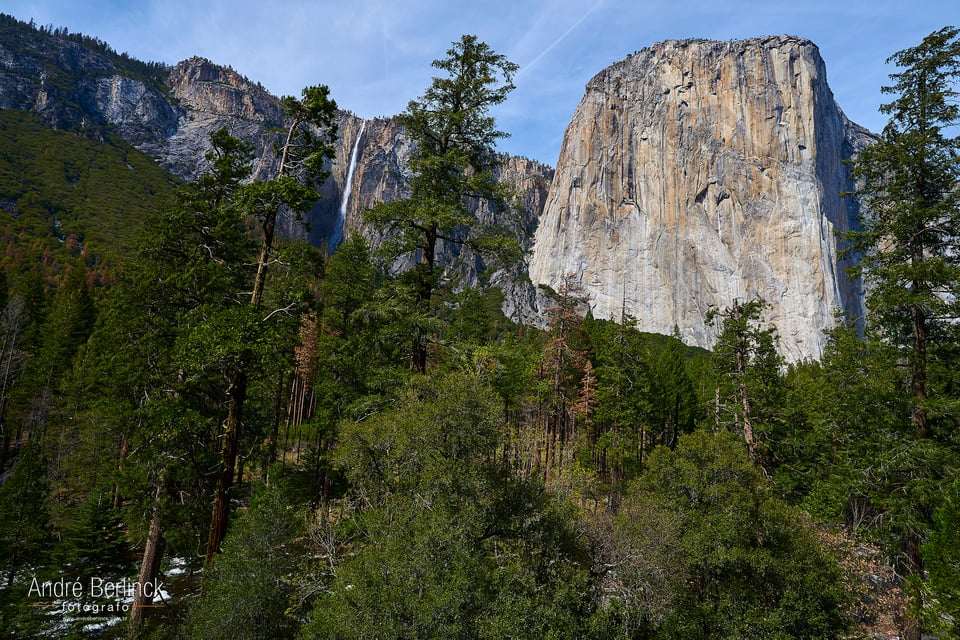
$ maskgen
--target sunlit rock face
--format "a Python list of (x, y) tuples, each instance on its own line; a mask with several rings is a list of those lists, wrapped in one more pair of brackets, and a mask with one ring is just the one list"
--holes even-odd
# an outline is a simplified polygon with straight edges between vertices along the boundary
[[(321, 189), (322, 198), (310, 213), (312, 242), (320, 244), (355, 230), (366, 237), (374, 250), (391, 237), (387, 233), (363, 223), (362, 212), (382, 202), (388, 202), (409, 195), (408, 184), (412, 176), (408, 164), (414, 149), (413, 144), (395, 117), (364, 120), (349, 112), (340, 112), (338, 119), (338, 138), (330, 177)], [(471, 201), (473, 215), (485, 224), (503, 225), (515, 232), (524, 250), (529, 247), (546, 199), (552, 173), (551, 168), (536, 161), (525, 158), (501, 154), (494, 172), (498, 180), (509, 184), (515, 196), (515, 207), (510, 211), (493, 211), (485, 201)], [(485, 266), (481, 258), (449, 243), (441, 242), (437, 257), (438, 263), (460, 282), (474, 285)], [(418, 256), (410, 254), (402, 257), (394, 266), (395, 271), (410, 268), (416, 261)], [(515, 315), (519, 319), (526, 319), (536, 312), (523, 302)], [(498, 282), (513, 281), (501, 273)], [(509, 304), (513, 294), (506, 292)]]
[(854, 223), (857, 202), (840, 194), (853, 188), (844, 162), (870, 138), (869, 133), (844, 118), (827, 84), (824, 64), (813, 42), (795, 37), (769, 37), (738, 41), (683, 40), (659, 43), (606, 68), (591, 80), (568, 128), (535, 242), (529, 271), (532, 281), (557, 287), (566, 274), (576, 274), (590, 298), (595, 317), (620, 319), (623, 312), (635, 316), (642, 330), (671, 334), (676, 325), (686, 343), (710, 347), (716, 331), (704, 323), (708, 309), (760, 297), (767, 302), (766, 318), (778, 328), (783, 354), (790, 360), (820, 357), (825, 341), (824, 329), (833, 326), (837, 308), (859, 316), (863, 297), (858, 283), (847, 280), (838, 235)]
[(273, 145), (278, 139), (276, 129), (282, 125), (282, 114), (278, 101), (261, 86), (253, 83), (231, 69), (213, 63), (203, 58), (195, 57), (176, 64), (171, 70), (168, 81), (171, 96), (179, 111), (180, 115), (175, 131), (164, 139), (154, 152), (162, 165), (181, 177), (188, 179), (196, 178), (209, 169), (204, 155), (211, 149), (210, 135), (221, 128), (226, 128), (230, 134), (253, 144), (255, 153), (254, 176), (264, 178), (275, 175), (277, 161), (272, 152)]

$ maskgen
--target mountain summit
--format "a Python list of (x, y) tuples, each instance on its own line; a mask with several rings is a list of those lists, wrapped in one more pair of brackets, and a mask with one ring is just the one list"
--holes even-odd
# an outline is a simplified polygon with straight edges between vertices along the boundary
[[(872, 134), (847, 120), (834, 101), (817, 47), (808, 40), (786, 35), (736, 41), (680, 40), (656, 43), (599, 72), (590, 82), (566, 132), (556, 172), (534, 161), (503, 156), (500, 176), (517, 185), (524, 212), (511, 226), (525, 240), (535, 233), (529, 268), (531, 282), (556, 287), (570, 274), (581, 282), (597, 318), (635, 317), (641, 330), (669, 334), (677, 327), (686, 343), (709, 348), (715, 332), (704, 323), (708, 310), (759, 297), (767, 303), (766, 316), (779, 330), (782, 352), (791, 360), (819, 357), (838, 308), (856, 319), (864, 312), (860, 283), (847, 279), (838, 234), (854, 226), (857, 202), (840, 194), (854, 188), (844, 161), (872, 140)], [(43, 31), (4, 16), (0, 38), (0, 108), (37, 111), (56, 128), (115, 132), (179, 177), (190, 180), (204, 172), (210, 134), (222, 127), (255, 145), (258, 161), (254, 174), (270, 174), (280, 110), (278, 99), (229, 68), (195, 57), (172, 66), (134, 61), (88, 36)], [(394, 118), (363, 119), (343, 110), (337, 118), (340, 135), (331, 174), (304, 227), (288, 223), (280, 229), (288, 236), (309, 238), (314, 244), (335, 243), (347, 229), (360, 229), (376, 247), (384, 240), (360, 222), (358, 211), (404, 195), (410, 143)], [(505, 309), (512, 318), (542, 324), (544, 299), (520, 272), (492, 277), (506, 290)], [(451, 247), (441, 247), (440, 261), (474, 279), (483, 264)], [(477, 210), (480, 218), (498, 214)], [(394, 269), (411, 265), (415, 255)]]
[(857, 202), (840, 195), (853, 187), (845, 162), (871, 135), (845, 118), (827, 85), (825, 67), (816, 46), (808, 40), (783, 36), (734, 41), (681, 40), (657, 43), (603, 70), (591, 80), (567, 130), (535, 243), (529, 271), (533, 282), (556, 286), (569, 274), (576, 274), (590, 298), (595, 317), (620, 319), (622, 313), (634, 316), (642, 330), (669, 334), (677, 326), (686, 343), (711, 347), (714, 331), (704, 324), (708, 309), (760, 297), (768, 304), (767, 317), (778, 329), (784, 354), (791, 360), (819, 357), (837, 308), (859, 318), (863, 303), (858, 283), (847, 280), (837, 235), (854, 225)]

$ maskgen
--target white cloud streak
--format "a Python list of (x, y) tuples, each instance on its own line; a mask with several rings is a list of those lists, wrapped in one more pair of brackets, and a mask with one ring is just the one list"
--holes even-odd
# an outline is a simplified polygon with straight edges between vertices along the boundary
[(851, 118), (877, 131), (886, 120), (876, 109), (885, 99), (878, 90), (891, 71), (883, 62), (892, 52), (915, 44), (932, 31), (941, 28), (955, 10), (955, 0), (914, 0), (906, 10), (900, 0), (814, 0), (785, 4), (735, 0), (498, 0), (451, 3), (447, 0), (273, 0), (142, 0), (5, 0), (1, 12), (102, 38), (117, 50), (141, 59), (172, 64), (196, 54), (233, 68), (277, 94), (298, 94), (305, 85), (327, 83), (339, 105), (364, 117), (395, 114), (426, 88), (434, 71), (429, 62), (443, 56), (450, 43), (465, 33), (474, 34), (521, 65), (515, 93), (497, 112), (500, 127), (514, 135), (501, 148), (551, 163), (556, 159), (562, 134), (589, 78), (627, 54), (663, 39), (689, 37), (726, 39), (786, 33), (807, 37), (819, 44), (837, 101)]
[(592, 14), (598, 9), (604, 0), (597, 0), (597, 2), (572, 25), (566, 31), (547, 46), (530, 61), (523, 65), (518, 73), (518, 77), (536, 66), (538, 62), (548, 54), (572, 33)]

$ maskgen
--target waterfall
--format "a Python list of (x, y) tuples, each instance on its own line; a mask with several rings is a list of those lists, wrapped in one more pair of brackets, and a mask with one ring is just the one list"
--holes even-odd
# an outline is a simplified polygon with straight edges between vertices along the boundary
[(348, 204), (351, 194), (353, 178), (356, 166), (360, 143), (365, 127), (365, 121), (363, 121), (352, 149), (345, 184), (342, 194), (338, 219), (330, 243), (331, 250), (336, 248), (342, 240)]

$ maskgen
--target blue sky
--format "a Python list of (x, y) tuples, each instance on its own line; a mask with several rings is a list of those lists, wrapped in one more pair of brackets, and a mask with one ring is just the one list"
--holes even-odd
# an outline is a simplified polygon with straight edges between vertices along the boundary
[(327, 84), (339, 106), (363, 117), (397, 114), (430, 84), (431, 60), (442, 57), (452, 41), (469, 32), (521, 66), (511, 98), (495, 112), (500, 128), (513, 136), (499, 144), (499, 149), (554, 164), (568, 123), (588, 81), (597, 72), (637, 50), (664, 39), (699, 37), (724, 40), (776, 34), (798, 35), (816, 42), (826, 63), (828, 79), (838, 103), (852, 120), (878, 132), (887, 120), (876, 108), (886, 99), (879, 90), (893, 70), (884, 61), (893, 52), (919, 43), (927, 34), (949, 24), (960, 25), (960, 4), (955, 0), (637, 0), (509, 0), (485, 2), (478, 0), (173, 0), (4, 0), (0, 12), (94, 36), (141, 60), (174, 63), (196, 54), (232, 67), (277, 95), (296, 94), (306, 85)]

